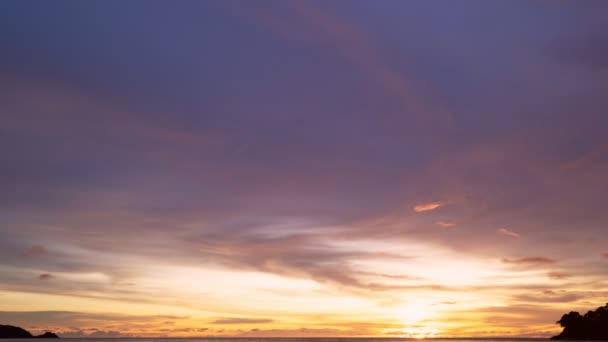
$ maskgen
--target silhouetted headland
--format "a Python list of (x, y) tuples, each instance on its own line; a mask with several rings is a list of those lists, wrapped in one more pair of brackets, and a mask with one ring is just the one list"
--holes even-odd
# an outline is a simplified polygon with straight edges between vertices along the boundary
[(59, 338), (59, 336), (54, 333), (50, 332), (46, 332), (41, 335), (35, 336), (26, 330), (19, 327), (7, 325), (0, 325), (0, 338), (9, 338), (13, 339), (18, 338)]
[(587, 340), (608, 341), (608, 303), (604, 306), (598, 308), (594, 311), (588, 311), (585, 315), (581, 315), (577, 312), (571, 312), (563, 315), (561, 319), (556, 322), (565, 329), (558, 335), (551, 338), (555, 340)]

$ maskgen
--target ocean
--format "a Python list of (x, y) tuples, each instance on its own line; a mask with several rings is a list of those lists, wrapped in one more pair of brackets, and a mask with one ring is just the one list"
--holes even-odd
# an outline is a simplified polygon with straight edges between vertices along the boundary
[[(120, 342), (122, 339), (126, 342), (227, 342), (231, 341), (248, 342), (388, 342), (411, 341), (418, 341), (422, 342), (427, 341), (439, 342), (443, 341), (448, 342), (518, 342), (527, 341), (542, 342), (551, 340), (544, 338), (419, 338), (366, 338), (364, 337), (358, 338), (276, 338), (270, 337), (266, 338), (258, 337), (254, 338), (246, 337), (218, 337), (184, 338), (165, 338), (161, 337), (155, 338), (122, 338), (75, 338), (45, 339), (34, 338), (32, 339), (1, 339), (2, 342), (45, 342), (67, 340), (71, 342)], [(568, 342), (583, 342), (574, 340)]]

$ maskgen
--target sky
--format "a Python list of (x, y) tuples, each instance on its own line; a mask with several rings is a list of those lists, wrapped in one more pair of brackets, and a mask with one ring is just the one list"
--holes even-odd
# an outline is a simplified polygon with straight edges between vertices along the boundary
[(564, 312), (591, 310), (608, 302), (608, 29), (608, 1), (360, 0), (50, 1), (0, 1), (0, 323), (18, 325), (37, 333), (50, 329), (65, 337), (150, 336), (476, 336), (550, 336), (560, 331), (556, 322)]

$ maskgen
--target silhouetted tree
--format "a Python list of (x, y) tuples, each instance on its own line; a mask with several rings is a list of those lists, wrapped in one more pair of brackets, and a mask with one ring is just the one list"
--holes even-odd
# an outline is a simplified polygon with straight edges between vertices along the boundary
[(565, 327), (580, 324), (582, 317), (578, 312), (572, 312), (563, 315), (561, 319), (555, 323), (557, 323), (561, 325), (559, 326)]

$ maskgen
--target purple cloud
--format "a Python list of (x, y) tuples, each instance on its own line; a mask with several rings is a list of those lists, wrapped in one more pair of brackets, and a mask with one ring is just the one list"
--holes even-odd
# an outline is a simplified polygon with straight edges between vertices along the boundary
[(519, 238), (520, 236), (521, 235), (517, 233), (507, 229), (503, 228), (499, 229), (498, 228), (497, 232), (503, 235), (510, 236), (510, 237)]

